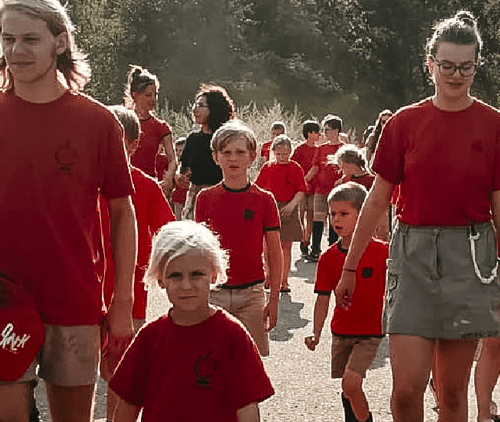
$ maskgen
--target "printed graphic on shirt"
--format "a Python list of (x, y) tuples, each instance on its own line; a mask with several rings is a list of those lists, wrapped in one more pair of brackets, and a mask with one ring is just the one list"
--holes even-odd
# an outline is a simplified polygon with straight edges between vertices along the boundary
[(214, 375), (217, 370), (217, 363), (211, 356), (211, 351), (206, 355), (200, 356), (195, 363), (193, 369), (196, 379), (196, 387), (206, 389), (212, 390), (213, 386), (211, 382)]

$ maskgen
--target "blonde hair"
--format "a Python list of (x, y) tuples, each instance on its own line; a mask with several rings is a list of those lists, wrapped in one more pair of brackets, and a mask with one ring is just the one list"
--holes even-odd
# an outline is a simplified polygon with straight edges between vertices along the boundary
[(274, 151), (278, 148), (281, 147), (289, 148), (291, 152), (293, 148), (291, 140), (287, 135), (281, 134), (277, 136), (276, 136), (273, 141), (271, 145), (271, 150)]
[[(66, 50), (57, 56), (57, 68), (63, 75), (69, 88), (74, 91), (79, 91), (83, 89), (90, 77), (90, 68), (86, 60), (85, 55), (78, 50), (75, 44), (73, 36), (74, 27), (64, 6), (57, 0), (4, 0), (0, 10), (0, 19), (2, 19), (3, 13), (7, 10), (13, 10), (24, 14), (33, 19), (39, 19), (44, 21), (53, 36), (57, 36), (63, 33), (66, 35), (68, 46)], [(0, 57), (0, 68), (1, 88), (8, 90), (13, 89), (14, 79), (13, 75), (7, 67), (5, 56)]]
[(162, 227), (153, 239), (152, 249), (148, 267), (145, 274), (144, 279), (147, 288), (154, 286), (157, 281), (161, 278), (166, 268), (172, 260), (184, 255), (189, 252), (196, 251), (211, 261), (217, 275), (218, 282), (223, 283), (226, 279), (226, 271), (228, 264), (228, 257), (226, 251), (222, 250), (218, 237), (204, 224), (188, 220), (169, 222)]
[(366, 171), (366, 161), (360, 149), (354, 145), (350, 144), (346, 144), (339, 148), (335, 154), (328, 156), (328, 163), (331, 164), (340, 165), (340, 163), (350, 164), (354, 164), (360, 168)]
[(257, 143), (255, 135), (251, 129), (238, 120), (234, 119), (225, 123), (216, 130), (212, 137), (211, 147), (214, 152), (218, 152), (225, 148), (230, 141), (242, 138), (247, 139), (247, 147), (250, 152), (256, 152), (257, 148)]

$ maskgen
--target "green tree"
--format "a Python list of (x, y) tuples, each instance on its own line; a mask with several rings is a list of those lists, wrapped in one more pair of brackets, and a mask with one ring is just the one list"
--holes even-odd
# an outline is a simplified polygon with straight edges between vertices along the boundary
[(69, 0), (69, 11), (76, 28), (76, 43), (86, 54), (92, 70), (91, 79), (86, 88), (87, 93), (107, 104), (122, 103), (123, 82), (121, 78), (122, 73), (119, 67), (119, 58), (121, 54), (121, 46), (126, 35), (120, 15), (109, 0)]

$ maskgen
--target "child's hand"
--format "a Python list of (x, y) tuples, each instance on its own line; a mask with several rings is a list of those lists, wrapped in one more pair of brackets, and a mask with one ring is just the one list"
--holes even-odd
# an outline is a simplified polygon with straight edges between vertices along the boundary
[(292, 213), (294, 211), (295, 207), (291, 207), (290, 204), (286, 204), (281, 210), (281, 213), (282, 217), (289, 217)]
[(352, 297), (355, 288), (356, 280), (356, 276), (355, 272), (351, 272), (343, 271), (339, 282), (336, 287), (335, 292), (336, 304), (340, 305), (344, 310), (348, 310), (351, 305)]
[(313, 335), (305, 337), (305, 344), (309, 350), (314, 351), (316, 347), (316, 346), (319, 342), (319, 338), (318, 338)]
[(179, 187), (186, 189), (189, 189), (190, 185), (191, 170), (190, 172), (189, 168), (185, 173), (176, 175), (176, 181)]

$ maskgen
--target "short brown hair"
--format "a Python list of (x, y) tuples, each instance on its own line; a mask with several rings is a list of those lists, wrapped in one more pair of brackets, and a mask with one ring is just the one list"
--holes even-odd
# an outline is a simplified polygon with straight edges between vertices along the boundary
[(212, 150), (215, 152), (219, 152), (226, 147), (229, 142), (233, 140), (243, 138), (247, 140), (247, 147), (249, 151), (255, 153), (257, 149), (257, 143), (256, 138), (252, 130), (238, 120), (230, 120), (222, 125), (213, 135), (211, 143)]

